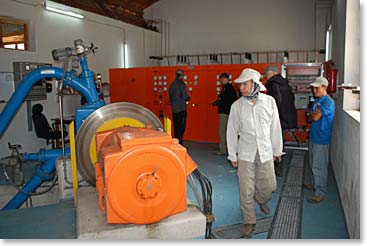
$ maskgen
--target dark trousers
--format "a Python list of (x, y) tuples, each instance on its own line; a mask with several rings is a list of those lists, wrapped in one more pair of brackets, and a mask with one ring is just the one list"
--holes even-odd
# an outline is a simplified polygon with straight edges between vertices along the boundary
[[(274, 163), (274, 167), (276, 175), (277, 176), (281, 176), (282, 174), (282, 162), (284, 161), (280, 162), (277, 160), (275, 160)], [(283, 146), (282, 150), (284, 151), (282, 152), (285, 152), (285, 148), (284, 148), (286, 140), (286, 129), (282, 129)]]
[(182, 145), (183, 143), (183, 136), (185, 131), (186, 125), (187, 111), (180, 111), (182, 112), (174, 113), (173, 114), (174, 133), (174, 137), (178, 139), (180, 144)]

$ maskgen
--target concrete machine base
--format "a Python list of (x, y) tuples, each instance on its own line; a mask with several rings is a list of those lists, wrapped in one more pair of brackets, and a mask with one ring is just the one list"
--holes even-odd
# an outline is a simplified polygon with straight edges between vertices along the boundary
[(94, 187), (87, 187), (85, 188), (80, 188), (78, 192), (78, 200), (76, 208), (77, 230), (77, 239), (134, 239), (138, 240), (145, 239), (164, 239), (168, 240), (205, 238), (206, 218), (195, 205), (189, 204), (186, 211), (169, 217), (157, 223), (148, 225), (120, 224), (106, 224), (106, 215), (99, 209), (97, 193)]

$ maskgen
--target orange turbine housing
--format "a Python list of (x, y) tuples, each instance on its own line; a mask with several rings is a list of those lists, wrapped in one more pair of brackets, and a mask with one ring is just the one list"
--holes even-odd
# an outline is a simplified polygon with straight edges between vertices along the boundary
[(186, 148), (178, 144), (178, 140), (163, 132), (147, 128), (125, 127), (98, 133), (96, 137), (98, 159), (95, 166), (96, 176), (96, 187), (99, 199), (99, 206), (107, 215), (107, 223), (123, 223), (146, 224), (157, 222), (169, 216), (186, 210), (187, 176), (198, 167), (188, 154)]

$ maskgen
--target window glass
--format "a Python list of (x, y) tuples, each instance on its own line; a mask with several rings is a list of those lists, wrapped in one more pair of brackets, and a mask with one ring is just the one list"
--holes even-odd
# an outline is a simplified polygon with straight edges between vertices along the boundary
[(21, 50), (27, 50), (28, 45), (26, 44), (28, 43), (27, 36), (27, 24), (21, 21), (5, 18), (1, 18), (0, 16), (0, 32), (1, 36), (0, 43), (0, 48), (14, 49)]

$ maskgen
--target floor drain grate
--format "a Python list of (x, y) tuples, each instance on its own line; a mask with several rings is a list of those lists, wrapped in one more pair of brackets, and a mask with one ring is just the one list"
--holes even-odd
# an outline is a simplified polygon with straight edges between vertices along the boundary
[[(212, 234), (214, 239), (237, 239), (242, 238), (242, 233), (241, 231), (243, 224), (241, 223), (238, 224), (230, 225), (218, 228), (213, 230)], [(264, 233), (269, 231), (273, 218), (274, 217), (268, 217), (266, 218), (262, 218), (257, 220), (256, 226), (254, 234)]]
[(271, 235), (267, 238), (276, 239), (295, 239), (300, 238), (301, 232), (301, 227), (299, 226), (301, 223), (301, 216), (300, 212), (301, 212), (302, 201), (300, 198), (282, 197), (279, 203), (278, 208), (277, 214), (274, 221), (272, 228)]
[(287, 175), (285, 182), (286, 183), (282, 186), (284, 187), (288, 184), (289, 185), (293, 185), (291, 184), (301, 185), (303, 181), (303, 168), (289, 167)]
[(299, 185), (287, 185), (284, 189), (282, 195), (284, 197), (301, 197), (302, 195), (302, 187)]
[(297, 156), (293, 158), (292, 158), (289, 165), (291, 167), (300, 167), (302, 168), (304, 164), (304, 156)]
[(303, 188), (302, 188), (304, 176), (304, 164), (306, 151), (295, 150), (292, 153), (287, 173), (280, 197), (268, 235), (268, 239), (299, 239), (301, 236), (302, 212), (303, 202)]

